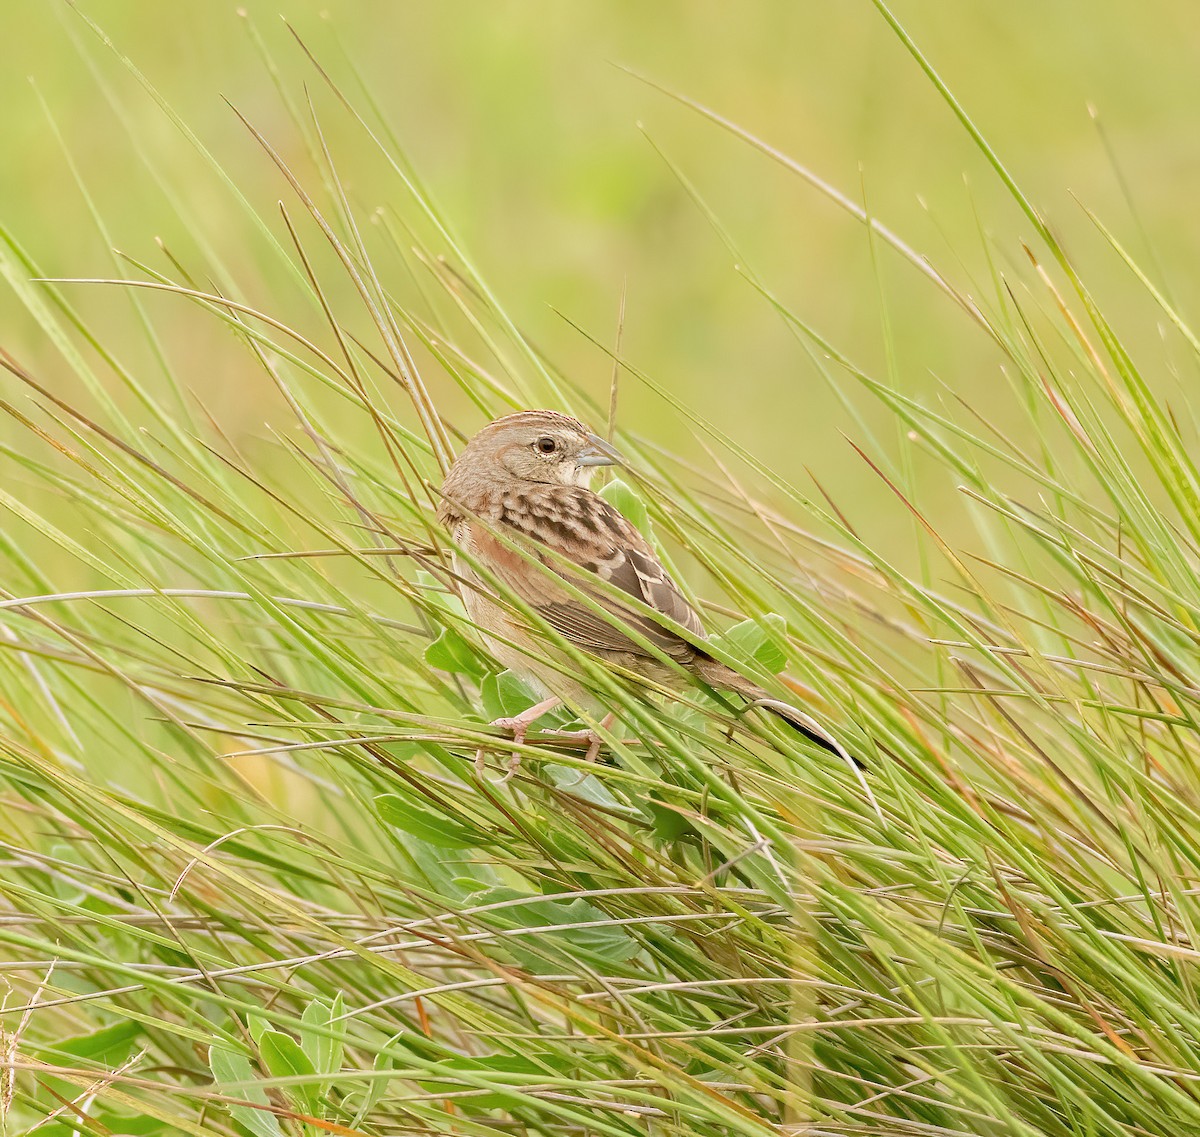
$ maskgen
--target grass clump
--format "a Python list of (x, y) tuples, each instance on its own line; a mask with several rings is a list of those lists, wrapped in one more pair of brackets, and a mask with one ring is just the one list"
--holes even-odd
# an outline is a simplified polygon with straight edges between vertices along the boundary
[[(618, 351), (620, 380), (659, 392), (695, 433), (689, 462), (616, 420), (632, 473), (612, 492), (660, 540), (731, 657), (760, 672), (787, 662), (791, 683), (868, 763), (878, 816), (850, 770), (780, 729), (693, 694), (649, 701), (591, 675), (625, 720), (609, 764), (593, 767), (551, 739), (532, 737), (520, 775), (503, 787), (471, 778), (476, 748), (509, 749), (485, 723), (529, 696), (481, 652), (447, 586), (445, 537), (433, 523), (437, 483), (461, 437), (512, 407), (553, 404), (601, 424), (603, 409), (538, 351), (477, 272), (366, 97), (351, 98), (316, 65), (310, 106), (285, 93), (308, 153), (293, 163), (273, 135), (247, 122), (288, 199), (276, 216), (248, 215), (274, 245), (283, 284), (276, 308), (223, 277), (215, 250), (118, 264), (141, 340), (118, 343), (75, 309), (80, 283), (51, 282), (8, 232), (0, 268), (61, 359), (58, 375), (36, 373), (6, 350), (11, 415), (26, 441), (8, 450), (0, 630), (3, 1036), (0, 1106), (8, 1132), (78, 1133), (849, 1134), (1183, 1134), (1200, 1128), (1196, 946), (1199, 485), (1193, 421), (1166, 404), (1043, 221), (899, 25), (891, 22), (1029, 218), (1037, 246), (970, 297), (862, 210), (874, 251), (907, 257), (993, 345), (1021, 424), (1001, 430), (964, 400), (925, 401), (863, 368), (743, 269), (851, 404), (885, 409), (905, 440), (901, 459), (863, 439), (862, 452), (919, 536), (916, 569), (882, 556), (829, 495), (793, 485)], [(161, 380), (122, 358), (156, 346), (156, 322), (192, 304), (197, 336), (234, 337), (249, 382), (275, 392), (270, 434), (249, 442), (224, 436), (160, 354)], [(344, 138), (379, 158), (401, 204), (368, 223), (337, 171)], [(1200, 346), (1181, 315), (1141, 276), (1160, 317), (1189, 352)], [(962, 503), (938, 516), (925, 509), (920, 480), (957, 484)], [(1105, 229), (1095, 239), (1140, 274)]]

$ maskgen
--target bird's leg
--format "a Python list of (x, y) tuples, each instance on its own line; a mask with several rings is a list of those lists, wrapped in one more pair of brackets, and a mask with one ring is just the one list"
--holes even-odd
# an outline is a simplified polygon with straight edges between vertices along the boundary
[[(497, 718), (489, 724), (494, 727), (511, 731), (514, 743), (523, 744), (529, 727), (540, 718), (556, 707), (562, 701), (557, 697), (550, 697), (513, 716)], [(507, 772), (501, 780), (506, 781), (514, 775), (520, 763), (520, 752), (513, 752), (510, 756)], [(477, 775), (482, 779), (484, 775), (485, 748), (481, 747), (476, 753), (474, 762)]]
[[(601, 735), (595, 730), (589, 730), (589, 747), (584, 757), (584, 761), (594, 762), (598, 759), (603, 742)], [(610, 712), (604, 716), (599, 725), (604, 730), (610, 730), (616, 719), (616, 712)]]
[[(593, 762), (598, 759), (604, 741), (597, 729), (590, 729), (579, 731), (556, 731), (552, 733), (560, 740), (587, 741), (588, 747), (584, 757), (584, 761)], [(609, 712), (600, 721), (600, 727), (605, 730), (610, 730), (616, 719), (616, 712)]]

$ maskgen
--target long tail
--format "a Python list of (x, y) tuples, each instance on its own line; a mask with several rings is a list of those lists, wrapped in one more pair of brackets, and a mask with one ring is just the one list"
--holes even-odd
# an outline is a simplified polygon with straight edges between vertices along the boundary
[(863, 773), (866, 764), (849, 753), (831, 732), (799, 708), (775, 698), (763, 687), (716, 660), (700, 656), (695, 663), (697, 674), (712, 686), (731, 690), (748, 700), (752, 705), (761, 707), (788, 723), (792, 728), (815, 744), (840, 758), (853, 773), (877, 815), (883, 820), (883, 814)]
[(755, 705), (767, 710), (787, 722), (791, 727), (817, 745), (831, 753), (860, 765), (858, 759), (850, 759), (841, 745), (831, 734), (810, 716), (796, 707), (775, 698), (763, 687), (716, 660), (702, 657), (696, 660), (696, 671), (703, 680), (713, 687), (731, 690)]

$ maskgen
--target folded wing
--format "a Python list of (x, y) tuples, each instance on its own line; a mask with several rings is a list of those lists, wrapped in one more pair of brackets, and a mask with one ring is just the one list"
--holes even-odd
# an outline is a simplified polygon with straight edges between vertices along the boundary
[[(595, 654), (630, 654), (648, 656), (647, 652), (604, 615), (573, 597), (557, 578), (566, 580), (670, 657), (686, 664), (697, 652), (685, 639), (611, 596), (608, 591), (591, 585), (588, 573), (658, 611), (702, 639), (705, 633), (699, 618), (640, 533), (604, 499), (586, 489), (565, 486), (543, 486), (502, 509), (501, 525), (515, 537), (529, 540), (531, 553), (544, 546), (551, 554), (538, 557), (551, 572), (532, 571), (521, 555), (493, 536), (482, 538), (492, 543), (487, 558), (500, 579), (562, 635), (580, 648)], [(577, 565), (584, 573), (572, 573), (561, 560)]]

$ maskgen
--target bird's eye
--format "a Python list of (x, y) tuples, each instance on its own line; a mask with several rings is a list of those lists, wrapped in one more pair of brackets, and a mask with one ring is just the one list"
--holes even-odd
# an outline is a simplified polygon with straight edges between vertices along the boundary
[(548, 436), (542, 436), (536, 440), (535, 445), (536, 449), (544, 454), (551, 454), (555, 452), (557, 448), (557, 444), (556, 440)]

